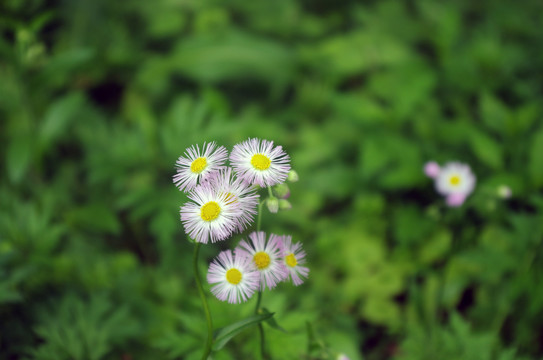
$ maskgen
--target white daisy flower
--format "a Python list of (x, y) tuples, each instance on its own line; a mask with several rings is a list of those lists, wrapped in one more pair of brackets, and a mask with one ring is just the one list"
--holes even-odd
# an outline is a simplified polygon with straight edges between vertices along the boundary
[(224, 146), (217, 147), (214, 141), (203, 145), (201, 150), (198, 145), (188, 148), (183, 155), (178, 158), (176, 162), (177, 172), (173, 177), (174, 184), (182, 191), (189, 191), (196, 187), (199, 181), (207, 178), (212, 173), (222, 168), (228, 156), (228, 152)]
[(254, 267), (252, 263), (251, 258), (238, 254), (233, 255), (231, 250), (227, 250), (220, 253), (212, 262), (209, 267), (207, 278), (208, 283), (215, 284), (210, 290), (219, 300), (231, 303), (238, 303), (247, 301), (253, 294), (259, 286), (259, 274)]
[(211, 186), (217, 189), (218, 192), (223, 192), (227, 194), (230, 202), (238, 203), (241, 211), (238, 221), (237, 231), (241, 232), (247, 228), (247, 226), (251, 224), (257, 212), (256, 208), (258, 204), (259, 196), (256, 192), (256, 188), (236, 177), (234, 173), (230, 167), (229, 167), (213, 174), (208, 180)]
[(227, 193), (223, 191), (218, 191), (209, 182), (205, 182), (189, 192), (188, 197), (191, 201), (183, 205), (180, 210), (181, 220), (184, 226), (186, 234), (197, 241), (203, 243), (214, 242), (228, 238), (239, 225), (239, 217), (241, 214), (240, 204), (232, 201), (231, 196)]
[(230, 156), (230, 161), (235, 170), (240, 178), (251, 184), (257, 184), (262, 187), (275, 185), (283, 182), (286, 180), (290, 170), (290, 158), (283, 150), (281, 146), (273, 147), (273, 141), (262, 140), (254, 138), (235, 145)]
[(470, 167), (468, 165), (457, 162), (451, 162), (446, 164), (440, 169), (439, 173), (435, 179), (435, 184), (437, 192), (445, 196), (453, 194), (462, 194), (466, 197), (474, 190), (476, 179), (475, 175), (471, 171)]
[(306, 264), (305, 263), (306, 252), (302, 249), (302, 244), (299, 242), (292, 244), (292, 236), (283, 236), (282, 239), (283, 243), (282, 254), (282, 258), (285, 266), (288, 272), (287, 279), (285, 280), (291, 279), (295, 286), (297, 286), (303, 283), (303, 278), (308, 278), (309, 268), (300, 265)]
[(268, 241), (266, 241), (266, 234), (261, 231), (249, 234), (250, 241), (242, 240), (236, 250), (236, 254), (239, 253), (248, 257), (252, 260), (256, 268), (260, 274), (260, 290), (264, 290), (267, 286), (270, 289), (274, 288), (277, 284), (286, 278), (288, 274), (284, 264), (283, 263), (281, 257), (282, 242), (279, 236), (271, 234)]

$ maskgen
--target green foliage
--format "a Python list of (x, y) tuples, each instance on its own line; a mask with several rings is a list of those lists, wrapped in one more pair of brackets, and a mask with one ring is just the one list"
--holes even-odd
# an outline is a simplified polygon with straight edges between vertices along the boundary
[(437, 358), (445, 360), (451, 359), (484, 360), (496, 359), (503, 360), (509, 360), (520, 359), (515, 354), (514, 350), (495, 351), (497, 340), (495, 335), (490, 333), (479, 334), (473, 332), (469, 325), (457, 313), (452, 313), (449, 326), (445, 328), (438, 327), (430, 329), (426, 329), (422, 327), (417, 327), (410, 329), (409, 335), (402, 344), (398, 355), (394, 359), (417, 360), (435, 359)]
[(71, 295), (66, 295), (61, 302), (40, 311), (37, 315), (39, 320), (34, 329), (35, 333), (42, 338), (43, 343), (30, 351), (31, 358), (40, 359), (86, 359), (93, 360), (105, 358), (116, 346), (141, 333), (137, 323), (131, 317), (129, 309), (125, 306), (118, 306), (106, 297), (102, 296), (94, 296), (88, 302)]
[[(263, 305), (275, 314), (263, 323), (273, 359), (333, 359), (341, 352), (353, 359), (537, 359), (543, 356), (539, 335), (543, 313), (543, 245), (543, 109), (541, 99), (543, 56), (543, 8), (540, 1), (397, 1), (341, 2), (280, 0), (268, 2), (197, 0), (145, 2), (8, 0), (0, 3), (0, 238), (0, 355), (12, 359), (200, 359), (206, 328), (192, 277), (191, 246), (185, 239), (178, 211), (186, 198), (171, 184), (175, 161), (190, 145), (214, 140), (228, 147), (252, 136), (273, 140), (287, 151), (301, 180), (289, 185), (292, 210), (262, 216), (263, 229), (292, 235), (295, 241), (303, 241), (311, 273), (307, 282), (299, 287), (282, 286), (265, 294)], [(477, 176), (477, 188), (461, 208), (448, 209), (421, 168), (428, 160), (468, 162)], [(251, 331), (241, 331), (213, 356), (217, 359), (252, 359), (257, 350), (257, 339)], [(215, 325), (219, 328), (251, 316), (254, 303), (234, 306), (213, 299), (207, 289)], [(237, 238), (201, 248), (206, 261), (241, 239)], [(496, 189), (503, 184), (512, 188), (512, 199), (500, 198)]]

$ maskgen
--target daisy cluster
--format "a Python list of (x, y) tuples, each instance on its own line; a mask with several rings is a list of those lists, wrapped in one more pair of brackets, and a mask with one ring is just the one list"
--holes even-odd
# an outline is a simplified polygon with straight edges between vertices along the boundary
[[(250, 139), (239, 144), (235, 145), (230, 155), (224, 146), (217, 146), (215, 142), (205, 143), (201, 148), (197, 145), (190, 148), (176, 161), (177, 171), (173, 178), (174, 184), (182, 191), (186, 192), (190, 201), (181, 207), (180, 213), (185, 232), (193, 239), (202, 243), (214, 242), (226, 239), (234, 233), (244, 231), (253, 220), (256, 214), (259, 197), (257, 190), (261, 187), (268, 187), (284, 183), (291, 171), (290, 159), (281, 146), (274, 146), (272, 141), (256, 139)], [(228, 158), (231, 166), (225, 165)]]
[(233, 252), (229, 250), (223, 251), (213, 260), (209, 268), (207, 279), (210, 284), (214, 284), (210, 291), (220, 300), (232, 303), (238, 303), (246, 301), (257, 291), (275, 288), (279, 282), (290, 281), (297, 286), (303, 283), (303, 279), (308, 277), (309, 269), (303, 266), (306, 254), (299, 242), (293, 244), (291, 236), (270, 234), (268, 238), (265, 232), (254, 232), (248, 235), (248, 240), (242, 240), (239, 245)]
[(457, 207), (462, 205), (466, 199), (474, 190), (476, 182), (476, 178), (469, 165), (458, 162), (450, 162), (441, 167), (437, 163), (432, 161), (425, 164), (424, 171), (427, 176), (434, 179), (436, 191), (445, 197), (447, 205), (451, 207)]
[[(174, 184), (182, 191), (186, 193), (189, 201), (180, 208), (180, 217), (187, 235), (196, 241), (205, 244), (224, 240), (237, 233), (241, 233), (251, 225), (257, 212), (260, 197), (257, 192), (260, 188), (267, 187), (270, 195), (266, 200), (266, 205), (271, 212), (276, 212), (280, 209), (289, 209), (291, 205), (288, 201), (290, 190), (284, 181), (297, 181), (297, 174), (290, 168), (290, 159), (281, 146), (275, 146), (271, 140), (250, 139), (234, 146), (230, 155), (224, 146), (218, 146), (215, 142), (189, 147), (176, 162), (177, 171), (173, 178)], [(233, 251), (222, 251), (209, 267), (208, 282), (214, 285), (211, 290), (218, 299), (232, 303), (246, 301), (257, 289), (274, 288), (279, 282), (291, 279), (295, 285), (301, 284), (309, 271), (306, 267), (301, 266), (305, 261), (305, 254), (300, 243), (292, 243), (291, 237), (272, 234), (267, 238), (264, 232), (254, 232)]]

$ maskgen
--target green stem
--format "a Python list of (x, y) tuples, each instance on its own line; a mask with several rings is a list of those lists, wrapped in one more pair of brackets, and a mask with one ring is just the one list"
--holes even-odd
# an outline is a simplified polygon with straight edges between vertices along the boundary
[[(264, 329), (262, 323), (258, 324), (260, 344), (261, 359), (265, 359), (266, 360), (271, 358), (268, 355), (265, 350), (265, 338)], [(257, 231), (260, 231), (262, 214), (262, 209), (264, 202), (260, 201), (258, 206), (257, 225)], [(258, 315), (260, 312), (260, 307), (262, 299), (262, 291), (259, 290), (257, 296), (257, 301), (255, 309), (255, 315)], [(271, 189), (269, 186), (268, 189), (271, 194)]]
[(196, 241), (195, 246), (193, 261), (194, 271), (196, 283), (198, 290), (202, 303), (205, 315), (207, 324), (208, 333), (203, 356), (202, 355), (202, 360), (206, 360), (211, 352), (213, 341), (213, 328), (211, 315), (204, 291), (201, 283), (199, 271), (198, 266), (198, 259), (200, 243)]
[(268, 189), (269, 197), (274, 197), (272, 189), (269, 185), (267, 188)]
[(261, 218), (263, 203), (262, 201), (259, 201), (258, 209), (257, 222), (257, 226), (256, 230), (257, 232), (260, 231), (261, 225)]
[[(265, 344), (265, 337), (263, 325), (261, 322), (258, 325), (259, 332), (260, 346), (261, 359), (266, 360), (271, 359), (269, 355), (267, 354)], [(255, 309), (255, 315), (258, 315), (260, 311), (260, 306), (262, 298), (262, 291), (258, 291), (257, 299), (257, 303)]]

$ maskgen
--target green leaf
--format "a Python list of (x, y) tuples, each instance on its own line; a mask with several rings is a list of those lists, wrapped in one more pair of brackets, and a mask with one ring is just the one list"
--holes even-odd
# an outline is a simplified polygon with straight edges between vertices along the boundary
[(76, 120), (77, 113), (81, 108), (84, 102), (84, 98), (81, 93), (75, 92), (61, 98), (50, 106), (44, 118), (41, 128), (40, 135), (40, 139), (44, 147), (51, 145), (56, 139), (64, 133), (70, 122)]
[(499, 133), (503, 133), (506, 129), (506, 118), (509, 114), (508, 110), (502, 102), (490, 94), (485, 93), (481, 96), (479, 105), (480, 107), (480, 114), (482, 119), (488, 127), (498, 132)]
[(451, 233), (447, 230), (442, 230), (433, 235), (423, 246), (420, 250), (419, 254), (419, 258), (420, 262), (425, 264), (429, 264), (441, 259), (449, 250), (451, 246), (452, 241), (452, 237)]
[(7, 150), (6, 159), (7, 172), (10, 180), (14, 183), (19, 183), (23, 178), (27, 171), (32, 159), (32, 155), (33, 149), (31, 136), (24, 136), (17, 137), (12, 140), (8, 146)]
[(92, 203), (72, 210), (66, 213), (66, 220), (71, 224), (75, 226), (81, 226), (82, 228), (91, 229), (95, 231), (116, 234), (118, 234), (121, 228), (121, 225), (114, 210), (106, 204), (97, 202), (98, 203)]
[[(269, 326), (284, 333), (289, 333), (284, 328), (279, 325), (275, 319), (276, 318), (271, 317), (264, 321), (269, 325)], [(260, 311), (261, 314), (270, 314), (274, 315), (266, 308), (261, 308)]]
[(361, 309), (361, 315), (367, 320), (373, 323), (387, 326), (392, 329), (397, 329), (400, 325), (401, 321), (400, 308), (393, 300), (387, 297), (373, 296), (369, 296), (365, 301)]
[(532, 181), (534, 185), (538, 187), (543, 186), (543, 161), (541, 161), (541, 156), (543, 153), (543, 127), (533, 136), (529, 157), (529, 170)]
[(469, 133), (470, 135), (469, 140), (471, 148), (480, 161), (484, 163), (494, 169), (499, 169), (503, 167), (503, 154), (502, 147), (498, 144), (496, 140), (484, 133), (474, 129)]
[(214, 343), (212, 347), (213, 351), (217, 351), (223, 348), (231, 339), (242, 331), (272, 317), (275, 313), (269, 313), (265, 314), (252, 316), (242, 320), (220, 329), (216, 333)]
[(215, 82), (243, 78), (248, 78), (270, 82), (283, 82), (289, 78), (293, 70), (293, 57), (288, 48), (279, 43), (242, 32), (228, 31), (216, 36), (201, 35), (185, 39), (179, 43), (172, 58), (172, 65), (175, 70), (193, 79), (205, 82)]
[(319, 350), (324, 347), (323, 341), (319, 339), (313, 326), (308, 320), (306, 323), (307, 336), (308, 340), (308, 346), (307, 350), (309, 354), (310, 353), (314, 351)]

